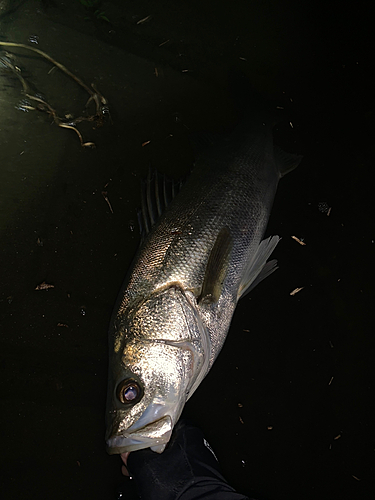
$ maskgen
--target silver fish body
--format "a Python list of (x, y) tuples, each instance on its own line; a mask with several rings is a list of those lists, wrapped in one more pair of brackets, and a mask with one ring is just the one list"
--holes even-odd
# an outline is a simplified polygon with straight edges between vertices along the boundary
[(110, 454), (150, 447), (157, 452), (162, 452), (188, 398), (192, 395), (212, 366), (224, 343), (238, 300), (262, 279), (276, 269), (276, 262), (266, 262), (280, 238), (275, 236), (262, 241), (279, 180), (282, 175), (299, 164), (301, 157), (284, 153), (273, 145), (272, 127), (261, 122), (256, 126), (245, 121), (224, 142), (207, 149), (199, 158), (191, 175), (179, 193), (160, 216), (142, 244), (122, 289), (112, 318), (109, 336), (110, 353), (107, 410), (107, 449)]

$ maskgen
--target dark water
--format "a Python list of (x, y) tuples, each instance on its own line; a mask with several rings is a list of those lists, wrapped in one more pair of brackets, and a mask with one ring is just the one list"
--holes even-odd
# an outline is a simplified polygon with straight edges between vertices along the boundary
[[(255, 89), (288, 109), (291, 123), (280, 124), (274, 134), (283, 149), (305, 155), (301, 166), (281, 181), (267, 232), (283, 236), (275, 254), (281, 268), (239, 304), (227, 342), (215, 365), (186, 408), (186, 414), (203, 429), (220, 460), (226, 477), (239, 492), (270, 499), (374, 499), (374, 397), (373, 268), (375, 237), (373, 205), (374, 131), (373, 60), (368, 47), (370, 13), (354, 5), (352, 10), (295, 2), (234, 2), (222, 4), (211, 1), (109, 1), (89, 10), (78, 1), (0, 1), (0, 40), (24, 43), (43, 49), (89, 84), (93, 82), (108, 100), (113, 123), (94, 129), (90, 123), (79, 126), (85, 140), (96, 142), (96, 150), (82, 148), (75, 132), (57, 127), (45, 112), (20, 112), (21, 84), (15, 75), (0, 66), (0, 227), (1, 235), (0, 286), (1, 336), (0, 341), (1, 499), (113, 499), (122, 480), (119, 457), (107, 456), (104, 446), (104, 419), (107, 361), (107, 329), (115, 298), (139, 242), (136, 221), (140, 182), (150, 165), (177, 178), (189, 171), (192, 157), (187, 135), (201, 129), (220, 131), (237, 118), (227, 91), (227, 71), (234, 66), (244, 70)], [(34, 53), (8, 48), (23, 74), (60, 114), (81, 113), (89, 94), (56, 69)], [(47, 290), (34, 290), (42, 281), (55, 286)], [(130, 483), (125, 498), (135, 498)], [(307, 243), (304, 247), (292, 239), (293, 235)], [(305, 287), (294, 296), (289, 295), (296, 287)]]

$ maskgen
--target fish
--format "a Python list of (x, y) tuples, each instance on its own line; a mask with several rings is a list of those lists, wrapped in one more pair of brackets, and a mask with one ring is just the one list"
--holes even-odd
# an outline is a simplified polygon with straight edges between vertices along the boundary
[(145, 235), (118, 297), (109, 327), (109, 368), (106, 418), (107, 426), (106, 435), (107, 453), (115, 454), (147, 448), (162, 454), (187, 401), (194, 393), (211, 368), (223, 346), (238, 301), (277, 268), (277, 261), (268, 260), (279, 240), (279, 236), (264, 237), (279, 179), (300, 164), (302, 156), (282, 152), (273, 140), (274, 119), (246, 118), (223, 140), (209, 145), (202, 150), (189, 177), (182, 185), (170, 183), (157, 173), (150, 174), (145, 186), (141, 214)]

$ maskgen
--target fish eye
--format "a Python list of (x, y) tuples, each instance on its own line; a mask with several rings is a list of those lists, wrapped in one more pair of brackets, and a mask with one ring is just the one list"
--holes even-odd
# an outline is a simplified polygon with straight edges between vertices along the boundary
[(121, 403), (126, 404), (135, 404), (140, 401), (143, 396), (143, 392), (139, 384), (135, 380), (131, 379), (126, 379), (119, 383), (117, 387), (116, 393), (117, 397)]

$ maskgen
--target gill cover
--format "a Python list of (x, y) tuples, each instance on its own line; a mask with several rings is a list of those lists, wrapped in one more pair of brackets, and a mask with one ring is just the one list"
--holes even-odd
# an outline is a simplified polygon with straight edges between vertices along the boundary
[(110, 374), (109, 381), (110, 385), (108, 396), (111, 400), (107, 406), (113, 409), (107, 413), (108, 430), (106, 438), (109, 453), (118, 453), (144, 448), (151, 446), (157, 451), (161, 451), (169, 439), (174, 425), (177, 421), (186, 401), (198, 386), (206, 374), (210, 357), (210, 346), (208, 334), (199, 314), (196, 298), (191, 292), (182, 290), (176, 283), (164, 289), (158, 290), (128, 313), (126, 323), (117, 325), (117, 332), (122, 341), (114, 350), (110, 364), (116, 371)]

